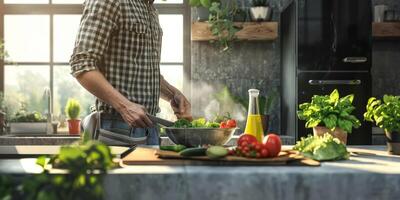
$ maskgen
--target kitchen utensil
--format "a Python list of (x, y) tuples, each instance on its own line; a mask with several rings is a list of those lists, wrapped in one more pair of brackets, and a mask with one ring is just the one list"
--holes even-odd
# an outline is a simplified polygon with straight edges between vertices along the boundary
[(384, 20), (384, 15), (386, 10), (388, 10), (388, 6), (386, 5), (378, 5), (374, 6), (374, 22), (383, 22)]
[(226, 144), (235, 132), (236, 128), (223, 128), (225, 129), (219, 128), (182, 128), (166, 127), (165, 130), (168, 137), (176, 144), (180, 144), (189, 147), (195, 147), (203, 145), (222, 145)]
[(171, 122), (171, 121), (160, 118), (153, 115), (147, 114), (147, 115), (149, 118), (153, 123), (157, 123), (164, 126), (168, 127), (172, 127), (174, 124), (174, 122)]

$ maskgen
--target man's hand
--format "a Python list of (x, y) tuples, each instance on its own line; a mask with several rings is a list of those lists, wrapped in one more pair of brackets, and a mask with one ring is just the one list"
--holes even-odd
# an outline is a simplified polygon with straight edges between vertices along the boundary
[(130, 102), (128, 104), (124, 106), (120, 109), (118, 111), (121, 115), (125, 122), (129, 124), (130, 126), (138, 128), (143, 128), (152, 127), (153, 125), (152, 121), (148, 118), (146, 108), (138, 104)]
[(191, 121), (193, 120), (191, 112), (191, 104), (183, 94), (179, 92), (176, 92), (174, 95), (173, 99), (170, 102), (172, 108), (174, 112), (174, 113), (177, 117), (179, 119), (183, 118), (188, 120)]

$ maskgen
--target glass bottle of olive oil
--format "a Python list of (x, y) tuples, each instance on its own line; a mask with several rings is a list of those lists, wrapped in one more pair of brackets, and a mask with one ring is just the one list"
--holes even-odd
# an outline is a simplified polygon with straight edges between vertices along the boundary
[(255, 136), (259, 142), (262, 142), (264, 134), (263, 131), (262, 122), (259, 107), (259, 102), (258, 98), (259, 94), (259, 90), (255, 89), (251, 89), (247, 92), (249, 92), (249, 101), (248, 114), (246, 126), (245, 130), (245, 134), (249, 134)]

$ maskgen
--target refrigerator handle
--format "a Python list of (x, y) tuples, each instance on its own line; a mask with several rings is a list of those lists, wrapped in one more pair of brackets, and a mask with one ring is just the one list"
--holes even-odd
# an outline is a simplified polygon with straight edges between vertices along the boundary
[(311, 85), (361, 85), (362, 81), (360, 80), (310, 80), (307, 82)]
[(347, 57), (343, 59), (343, 62), (348, 63), (363, 63), (367, 62), (368, 59), (365, 57)]

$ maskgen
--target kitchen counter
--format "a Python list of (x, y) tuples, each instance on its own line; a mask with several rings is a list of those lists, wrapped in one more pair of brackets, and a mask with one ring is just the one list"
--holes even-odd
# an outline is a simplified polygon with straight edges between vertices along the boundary
[[(320, 167), (271, 166), (267, 167), (239, 167), (183, 166), (126, 166), (122, 168), (111, 170), (105, 179), (104, 186), (106, 193), (106, 199), (162, 199), (184, 200), (195, 199), (305, 199), (311, 200), (316, 199), (398, 199), (400, 195), (400, 156), (387, 155), (386, 146), (350, 146), (348, 150), (354, 153), (348, 161), (323, 162)], [(40, 173), (40, 168), (34, 164), (35, 160), (31, 158), (22, 159), (0, 159), (0, 174), (25, 174)]]

